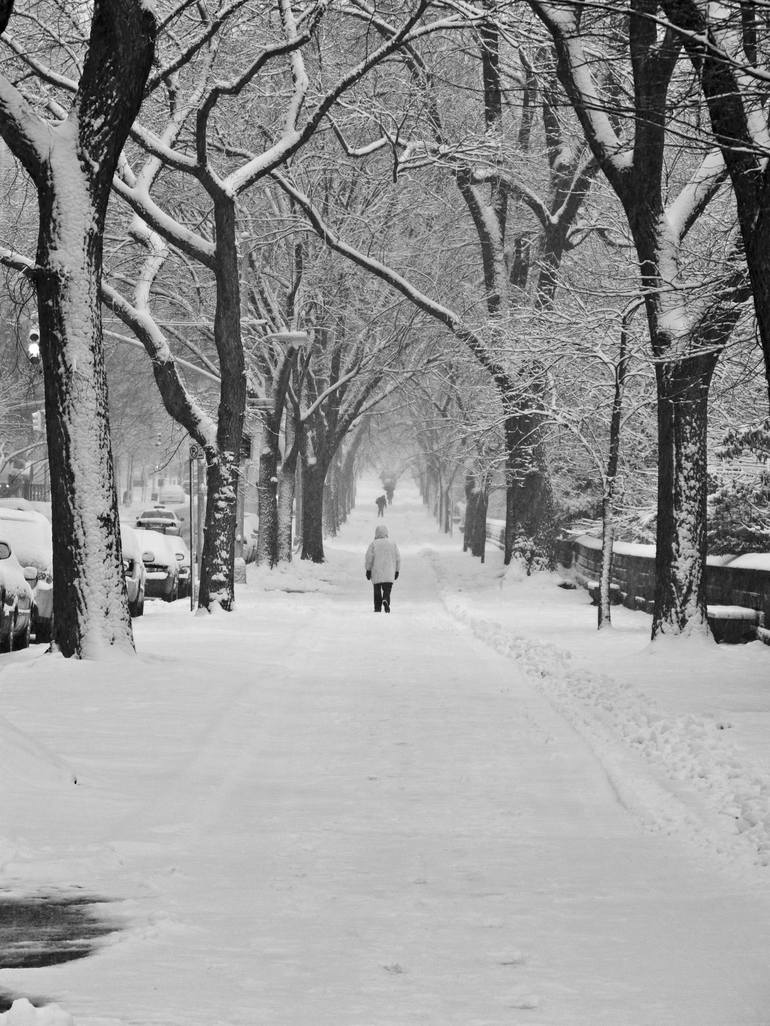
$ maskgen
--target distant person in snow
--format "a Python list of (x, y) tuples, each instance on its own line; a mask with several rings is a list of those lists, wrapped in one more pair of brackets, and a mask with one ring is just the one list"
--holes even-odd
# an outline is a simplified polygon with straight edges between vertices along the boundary
[(384, 482), (385, 494), (389, 505), (393, 503), (393, 499), (395, 487), (395, 482), (389, 478), (388, 480)]
[(376, 500), (376, 504), (378, 509), (378, 517), (384, 517), (384, 511), (387, 504), (387, 499), (385, 494), (379, 496)]
[(390, 612), (392, 584), (399, 578), (400, 564), (400, 554), (397, 545), (388, 539), (388, 527), (381, 525), (376, 527), (374, 540), (368, 547), (365, 558), (366, 579), (372, 581), (374, 592), (374, 612)]

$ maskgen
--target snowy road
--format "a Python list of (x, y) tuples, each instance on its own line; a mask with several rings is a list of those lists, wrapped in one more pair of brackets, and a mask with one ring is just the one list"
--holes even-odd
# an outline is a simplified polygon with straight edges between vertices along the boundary
[(0, 769), (12, 783), (4, 795), (0, 847), (4, 888), (28, 894), (37, 887), (84, 888), (115, 900), (125, 928), (91, 958), (49, 968), (0, 971), (0, 991), (55, 999), (82, 1026), (467, 1026), (768, 1026), (770, 1022), (770, 916), (765, 887), (721, 869), (678, 838), (649, 832), (623, 801), (591, 745), (569, 725), (511, 659), (498, 655), (448, 614), (423, 547), (434, 538), (432, 523), (402, 489), (386, 520), (403, 553), (392, 616), (373, 615), (361, 557), (376, 522), (365, 505), (330, 549), (329, 564), (298, 575), (274, 575), (275, 591), (250, 585), (235, 615), (211, 623), (155, 603), (136, 632), (142, 655), (104, 672), (20, 653), (0, 676), (3, 716), (77, 771), (78, 786), (43, 752), (6, 746)]

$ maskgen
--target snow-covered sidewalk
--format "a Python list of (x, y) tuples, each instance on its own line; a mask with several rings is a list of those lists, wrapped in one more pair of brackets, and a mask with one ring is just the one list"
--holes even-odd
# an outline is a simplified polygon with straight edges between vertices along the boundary
[[(697, 785), (697, 775), (734, 764), (733, 789), (743, 793), (754, 776), (760, 802), (770, 775), (754, 722), (768, 714), (768, 660), (753, 647), (729, 658), (729, 667), (762, 667), (765, 675), (704, 689), (700, 706), (691, 680), (669, 704), (664, 682), (675, 656), (644, 654), (644, 624), (631, 622), (597, 643), (584, 595), (560, 591), (552, 581), (504, 579), (493, 555), (484, 568), (441, 536), (405, 482), (385, 517), (404, 559), (390, 617), (371, 612), (371, 589), (363, 576), (363, 554), (377, 520), (367, 491), (324, 565), (251, 573), (234, 614), (208, 618), (154, 602), (135, 627), (140, 656), (105, 665), (75, 664), (31, 650), (0, 660), (0, 886), (9, 894), (95, 895), (119, 928), (90, 957), (49, 967), (0, 970), (0, 993), (58, 1002), (80, 1026), (579, 1026), (766, 1026), (770, 1021), (770, 907), (761, 831), (734, 818), (749, 815), (748, 796), (733, 816), (721, 812), (723, 780)], [(683, 770), (676, 775), (674, 753), (684, 738)]]

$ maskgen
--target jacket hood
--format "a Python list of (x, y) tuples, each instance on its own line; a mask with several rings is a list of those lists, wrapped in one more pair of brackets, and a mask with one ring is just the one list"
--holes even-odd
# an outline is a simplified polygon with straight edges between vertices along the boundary
[(385, 525), (381, 525), (376, 527), (375, 534), (375, 539), (388, 537), (388, 529)]

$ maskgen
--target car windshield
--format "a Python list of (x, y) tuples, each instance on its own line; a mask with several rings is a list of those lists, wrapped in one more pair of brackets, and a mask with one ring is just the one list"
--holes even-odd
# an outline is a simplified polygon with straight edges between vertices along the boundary
[(141, 514), (141, 518), (164, 519), (173, 520), (177, 518), (172, 511), (152, 509), (154, 510), (148, 510)]

